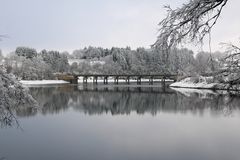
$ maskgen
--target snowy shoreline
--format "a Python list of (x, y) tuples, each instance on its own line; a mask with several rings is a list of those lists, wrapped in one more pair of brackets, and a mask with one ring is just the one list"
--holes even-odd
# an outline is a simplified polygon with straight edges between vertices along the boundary
[(22, 83), (20, 84), (27, 85), (43, 85), (58, 84), (69, 84), (69, 82), (61, 80), (22, 80), (18, 82)]
[(194, 82), (191, 78), (192, 77), (189, 77), (182, 80), (183, 81), (176, 82), (170, 85), (171, 88), (183, 88), (188, 89), (209, 90), (223, 90), (236, 91), (240, 91), (240, 87), (234, 86), (231, 88), (229, 88), (229, 85), (221, 83), (218, 83), (208, 82), (208, 79), (211, 79), (211, 77), (199, 77), (199, 81), (198, 82)]

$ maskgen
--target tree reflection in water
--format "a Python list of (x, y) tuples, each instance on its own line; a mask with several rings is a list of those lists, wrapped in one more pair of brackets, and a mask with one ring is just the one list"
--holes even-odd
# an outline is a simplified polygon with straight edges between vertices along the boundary
[[(111, 86), (107, 88), (102, 86), (96, 87), (87, 87), (64, 85), (66, 86), (44, 87), (40, 88), (38, 87), (29, 89), (31, 92), (34, 98), (36, 98), (42, 108), (40, 110), (42, 114), (56, 114), (65, 111), (70, 108), (72, 108), (77, 111), (83, 112), (90, 115), (96, 114), (111, 113), (112, 115), (125, 114), (129, 114), (134, 111), (138, 114), (142, 114), (149, 113), (155, 116), (158, 112), (181, 113), (185, 114), (189, 112), (193, 114), (198, 114), (203, 115), (205, 110), (209, 109), (212, 115), (223, 115), (230, 116), (233, 110), (239, 110), (240, 98), (235, 96), (223, 96), (216, 94), (210, 94), (202, 95), (198, 93), (193, 93), (187, 96), (183, 94), (170, 89), (162, 90), (162, 88), (132, 88), (124, 87), (118, 88)], [(28, 113), (23, 114), (23, 111), (17, 111), (17, 115), (33, 115), (36, 113), (28, 110), (23, 110)]]
[(0, 127), (2, 128), (11, 127), (15, 126), (20, 127), (20, 126), (16, 117), (15, 118), (15, 114), (11, 111), (13, 110), (7, 109), (9, 108), (0, 107)]
[(212, 115), (217, 116), (231, 116), (233, 112), (240, 110), (240, 96), (220, 95), (213, 93), (208, 94), (192, 93), (187, 95), (170, 89), (154, 88), (146, 88), (120, 87), (120, 88), (108, 86), (108, 88), (101, 86), (97, 87), (88, 87), (65, 85), (60, 86), (42, 87), (37, 87), (29, 88), (34, 98), (41, 104), (39, 110), (30, 106), (20, 106), (9, 109), (0, 106), (0, 128), (16, 126), (20, 128), (20, 126), (16, 117), (25, 117), (34, 116), (38, 113), (44, 114), (57, 114), (65, 111), (71, 108), (75, 110), (89, 115), (109, 113), (115, 115), (123, 114), (127, 115), (133, 112), (140, 114), (150, 113), (151, 115), (155, 115), (160, 112), (175, 113), (180, 113), (185, 114), (187, 113), (203, 115), (206, 110)]
[(35, 115), (37, 113), (37, 109), (30, 106), (16, 106), (18, 107), (10, 108), (0, 107), (0, 126), (1, 128), (14, 127), (22, 129), (18, 120), (18, 117), (26, 117)]
[(12, 108), (8, 108), (3, 106), (0, 107), (0, 128), (3, 128), (14, 127), (22, 129), (19, 123), (18, 118), (19, 117), (23, 117), (32, 116), (36, 114), (38, 109), (28, 105), (22, 106), (24, 105), (20, 105)]

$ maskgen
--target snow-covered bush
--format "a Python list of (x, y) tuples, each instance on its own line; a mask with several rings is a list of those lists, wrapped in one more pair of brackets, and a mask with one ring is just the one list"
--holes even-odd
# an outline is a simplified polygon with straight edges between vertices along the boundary
[(21, 84), (18, 82), (13, 74), (7, 74), (3, 67), (1, 67), (0, 70), (0, 108), (10, 108), (17, 107), (21, 106), (28, 105), (32, 107), (37, 107), (37, 103), (32, 97), (29, 93), (28, 88), (23, 87), (22, 84)]
[(37, 103), (34, 99), (29, 93), (28, 88), (23, 87), (16, 79), (14, 75), (6, 73), (3, 67), (0, 67), (0, 126), (10, 126), (18, 124), (17, 120), (15, 116), (17, 110), (24, 107), (25, 108), (31, 108), (33, 109), (38, 107)]
[(17, 111), (21, 108), (24, 109), (30, 108), (33, 109), (38, 107), (37, 103), (29, 93), (28, 88), (23, 87), (16, 79), (14, 75), (12, 74), (7, 74), (5, 68), (2, 66), (0, 66), (0, 127), (11, 126), (15, 125), (19, 126), (17, 119), (15, 116)]
[(36, 107), (37, 105), (36, 101), (35, 101), (29, 93), (27, 88), (23, 87), (18, 81), (16, 81), (15, 77), (11, 74), (0, 73), (0, 107), (8, 108), (17, 107), (23, 105), (31, 105), (32, 107)]

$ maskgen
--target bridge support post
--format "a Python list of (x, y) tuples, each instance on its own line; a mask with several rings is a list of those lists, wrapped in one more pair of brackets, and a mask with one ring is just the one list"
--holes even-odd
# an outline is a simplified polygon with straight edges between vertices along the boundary
[(88, 77), (86, 76), (84, 76), (83, 79), (83, 83), (86, 83), (87, 84)]
[(127, 84), (130, 84), (130, 78), (129, 75), (126, 79)]
[(117, 84), (118, 84), (119, 77), (117, 76), (115, 77), (114, 78), (114, 83)]
[(95, 76), (93, 78), (93, 83), (97, 84), (98, 82), (98, 78), (99, 77)]
[(106, 75), (104, 78), (104, 84), (108, 84), (108, 77)]
[(137, 77), (137, 84), (141, 85), (141, 77)]
[(149, 80), (149, 85), (153, 85), (153, 77), (150, 77)]
[(165, 77), (163, 75), (162, 80), (162, 85), (165, 89)]
[(116, 77), (114, 77), (114, 84), (116, 84)]

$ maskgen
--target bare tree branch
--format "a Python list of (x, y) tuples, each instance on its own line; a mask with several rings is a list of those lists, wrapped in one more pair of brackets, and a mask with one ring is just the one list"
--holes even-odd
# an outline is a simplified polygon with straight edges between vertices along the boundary
[(223, 8), (229, 0), (190, 0), (187, 4), (183, 4), (183, 7), (172, 10), (169, 5), (164, 7), (167, 8), (167, 17), (160, 22), (159, 25), (160, 26), (159, 33), (157, 40), (153, 46), (159, 48), (163, 50), (168, 50), (172, 47), (174, 47), (179, 44), (185, 42), (193, 42), (202, 43), (204, 38), (211, 30), (216, 23), (221, 13)]

